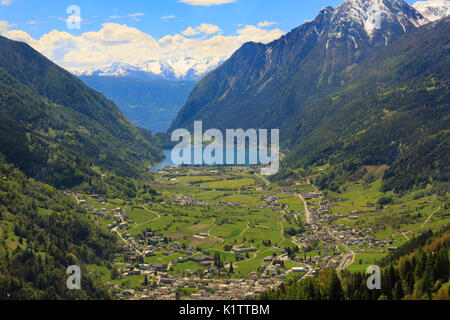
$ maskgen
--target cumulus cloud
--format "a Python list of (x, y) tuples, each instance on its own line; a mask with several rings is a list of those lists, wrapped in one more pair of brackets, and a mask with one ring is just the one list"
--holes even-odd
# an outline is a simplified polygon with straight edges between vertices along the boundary
[(189, 27), (181, 33), (186, 36), (190, 36), (197, 35), (202, 33), (207, 35), (211, 35), (220, 32), (221, 30), (218, 26), (211, 24), (201, 24), (201, 25), (195, 28)]
[[(224, 35), (218, 26), (207, 24), (203, 24), (195, 28), (188, 28), (180, 34), (167, 35), (159, 40), (144, 32), (124, 24), (110, 23), (105, 23), (99, 31), (86, 32), (76, 37), (66, 32), (54, 30), (38, 39), (34, 39), (24, 31), (16, 30), (9, 30), (11, 25), (3, 26), (6, 37), (25, 42), (59, 65), (77, 74), (105, 68), (117, 63), (132, 66), (144, 71), (160, 74), (163, 66), (170, 66), (178, 77), (184, 76), (192, 69), (201, 74), (207, 71), (228, 57), (244, 43), (250, 41), (267, 43), (280, 37), (285, 33), (279, 29), (263, 29), (252, 25), (248, 25), (237, 30), (234, 35)], [(191, 36), (197, 34), (202, 34), (196, 38)]]
[(273, 22), (265, 21), (264, 22), (260, 22), (258, 23), (258, 27), (264, 28), (262, 27), (267, 27), (277, 24), (277, 22)]
[(179, 2), (188, 4), (194, 6), (209, 6), (220, 5), (229, 3), (233, 3), (237, 1), (238, 0), (179, 0)]
[(1, 5), (10, 5), (12, 2), (12, 0), (1, 0)]
[(17, 25), (12, 24), (7, 21), (1, 21), (0, 19), (0, 34), (4, 34), (5, 33), (10, 29), (16, 26)]

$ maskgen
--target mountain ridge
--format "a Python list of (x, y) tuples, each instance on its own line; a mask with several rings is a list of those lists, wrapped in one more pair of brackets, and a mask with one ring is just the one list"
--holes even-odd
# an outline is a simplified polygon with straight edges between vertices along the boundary
[[(292, 169), (315, 164), (324, 164), (330, 161), (337, 165), (346, 163), (340, 173), (367, 165), (391, 164), (394, 168), (386, 174), (385, 187), (399, 190), (425, 184), (427, 173), (441, 181), (446, 180), (441, 161), (436, 166), (430, 163), (431, 159), (421, 161), (411, 154), (413, 148), (422, 155), (428, 147), (433, 159), (438, 159), (446, 149), (446, 135), (433, 130), (433, 123), (420, 118), (424, 109), (416, 103), (427, 98), (436, 103), (433, 121), (440, 124), (434, 129), (445, 127), (442, 100), (448, 89), (443, 83), (448, 76), (444, 56), (449, 19), (445, 18), (431, 23), (403, 0), (348, 0), (336, 9), (328, 7), (323, 9), (315, 19), (295, 29), (280, 39), (266, 45), (253, 43), (247, 43), (228, 60), (200, 81), (168, 131), (180, 128), (191, 129), (193, 121), (202, 120), (204, 128), (217, 128), (223, 130), (231, 128), (282, 128), (280, 134), (283, 148), (291, 152), (279, 177), (284, 177), (296, 171)], [(428, 128), (425, 144), (408, 139), (417, 133), (412, 130), (398, 131), (393, 123), (379, 123), (374, 117), (381, 109), (357, 109), (357, 103), (369, 108), (371, 100), (377, 100), (378, 107), (384, 103), (397, 104), (386, 109), (408, 106), (412, 111), (402, 110), (403, 122)], [(381, 29), (365, 29), (365, 16), (359, 14), (358, 8), (349, 9), (349, 4), (363, 4), (367, 7), (383, 3), (384, 8), (392, 8), (392, 13), (383, 17), (380, 22)], [(369, 125), (373, 123), (379, 128), (367, 134), (367, 146), (352, 140), (353, 136), (366, 130), (361, 124)], [(392, 95), (387, 88), (396, 89), (407, 84), (415, 101), (401, 95)], [(414, 167), (417, 180), (401, 172), (405, 167), (413, 165), (412, 158), (422, 165)], [(408, 141), (410, 160), (400, 160), (402, 145)], [(377, 65), (369, 62), (376, 57), (380, 58), (379, 63), (391, 63), (391, 68), (377, 69)], [(428, 73), (440, 74), (439, 87), (424, 76)], [(385, 78), (371, 83), (365, 74), (377, 75), (381, 71)], [(394, 141), (390, 147), (382, 130), (390, 130)], [(426, 38), (428, 32), (440, 46), (436, 49)], [(400, 39), (409, 39), (411, 46), (402, 41), (401, 47), (395, 46)], [(376, 97), (376, 92), (386, 94), (388, 98), (383, 100)], [(392, 48), (396, 48), (394, 58), (385, 54)], [(353, 93), (344, 99), (343, 94), (346, 90)], [(437, 88), (427, 92), (426, 86)], [(359, 65), (366, 65), (366, 70), (359, 69)], [(417, 39), (408, 35), (414, 33)], [(432, 69), (439, 63), (439, 69)], [(316, 143), (320, 143), (320, 148), (316, 148)], [(320, 183), (324, 188), (328, 183)], [(401, 177), (397, 184), (395, 178)], [(361, 118), (355, 118), (360, 112)], [(327, 125), (334, 130), (327, 130)]]
[(132, 176), (145, 169), (145, 164), (156, 163), (162, 158), (162, 153), (156, 146), (158, 139), (151, 141), (144, 137), (138, 129), (131, 124), (114, 104), (63, 69), (57, 66), (26, 44), (0, 37), (0, 106), (2, 144), (0, 149), (7, 161), (16, 165), (29, 176), (58, 187), (72, 187), (97, 175), (91, 168), (94, 164), (125, 176)]
[[(279, 105), (295, 104), (284, 100), (294, 99), (297, 105), (320, 87), (326, 86), (332, 79), (334, 74), (361, 61), (375, 50), (383, 47), (400, 35), (425, 23), (423, 16), (402, 0), (347, 0), (337, 8), (327, 7), (321, 10), (315, 19), (296, 28), (281, 38), (266, 45), (249, 42), (245, 44), (220, 66), (201, 80), (171, 126), (170, 131), (180, 127), (191, 127), (194, 120), (204, 120), (206, 126), (216, 127), (225, 130), (227, 128), (219, 124), (223, 119), (232, 118), (226, 126), (238, 124), (243, 127), (278, 126), (284, 119), (277, 121), (269, 121)], [(392, 14), (382, 19), (379, 23), (383, 28), (369, 35), (359, 12), (360, 4), (381, 4), (389, 4), (393, 9)], [(297, 86), (298, 98), (280, 94), (279, 99), (273, 99), (277, 105), (268, 105), (267, 92), (276, 87), (288, 86), (292, 78), (304, 83)], [(258, 109), (269, 110), (261, 116), (248, 106), (255, 103), (263, 105)], [(358, 3), (355, 15), (350, 14), (349, 6), (354, 3)], [(242, 119), (248, 119), (250, 126), (242, 125)], [(283, 114), (295, 111), (287, 106)], [(403, 15), (396, 14), (399, 9), (406, 11)], [(247, 72), (239, 72), (238, 68), (245, 68)], [(227, 111), (226, 116), (222, 114), (222, 109)], [(209, 99), (199, 98), (203, 95)], [(247, 86), (250, 92), (244, 91)], [(215, 117), (211, 112), (217, 112)]]

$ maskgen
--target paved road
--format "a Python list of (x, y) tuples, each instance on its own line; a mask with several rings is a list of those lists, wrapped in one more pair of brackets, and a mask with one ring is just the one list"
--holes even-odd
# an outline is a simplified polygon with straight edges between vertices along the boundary
[(302, 195), (301, 194), (297, 194), (297, 195), (302, 201), (304, 205), (305, 210), (306, 222), (309, 224), (311, 224), (312, 221), (311, 216), (310, 209), (309, 211), (308, 205), (306, 201)]
[(265, 182), (266, 186), (270, 185), (271, 183), (270, 181), (263, 176), (259, 174), (257, 174), (255, 173), (256, 176), (260, 178)]
[(328, 227), (326, 227), (326, 230), (329, 235), (340, 245), (348, 252), (344, 253), (340, 264), (336, 270), (339, 272), (340, 271), (344, 270), (348, 267), (354, 263), (356, 255), (355, 254), (350, 248), (343, 243), (342, 244), (341, 240), (332, 234)]
[(436, 209), (428, 218), (422, 225), (421, 227), (423, 228), (430, 220), (434, 215), (435, 213), (441, 209), (441, 207), (440, 207)]
[(123, 238), (122, 234), (118, 231), (118, 227), (116, 227), (112, 229), (112, 232), (117, 234), (119, 236), (121, 240), (127, 244), (132, 248), (133, 248), (136, 253), (141, 256), (143, 255), (143, 252), (134, 247), (133, 245)]
[(144, 209), (147, 211), (153, 213), (157, 215), (157, 217), (149, 221), (139, 224), (138, 224), (135, 226), (129, 229), (128, 231), (132, 230), (143, 225), (149, 224), (158, 220), (162, 217), (161, 216), (159, 213), (152, 211), (148, 209)]
[(402, 234), (409, 242), (410, 239), (405, 232), (402, 232)]
[[(112, 229), (112, 232), (117, 234), (123, 242), (124, 242), (134, 249), (137, 254), (142, 256), (144, 253), (144, 252), (134, 247), (133, 245), (123, 238), (122, 234), (118, 231), (118, 227), (116, 227)], [(127, 230), (128, 231), (132, 230), (137, 227), (151, 223), (160, 219), (161, 217), (161, 215), (156, 212), (152, 211), (147, 208), (146, 211), (156, 214), (157, 216), (156, 218), (138, 225), (134, 226), (134, 227)], [(122, 216), (122, 218), (121, 217), (123, 223), (124, 221)]]
[(78, 205), (80, 205), (80, 199), (76, 196), (78, 195), (73, 194), (73, 196), (74, 196), (76, 200)]

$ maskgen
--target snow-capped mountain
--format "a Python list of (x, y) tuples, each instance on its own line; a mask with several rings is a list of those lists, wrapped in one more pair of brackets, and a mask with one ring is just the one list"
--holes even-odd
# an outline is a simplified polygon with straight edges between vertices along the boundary
[(79, 76), (98, 76), (131, 77), (148, 80), (160, 79), (173, 80), (198, 80), (205, 74), (212, 70), (222, 63), (227, 57), (209, 57), (201, 59), (196, 59), (188, 57), (182, 58), (169, 58), (165, 60), (156, 60), (140, 61), (133, 65), (119, 62), (112, 62), (103, 67), (90, 69), (84, 72), (76, 74)]
[[(346, 0), (336, 9), (329, 7), (323, 10), (312, 24), (316, 30), (322, 30), (316, 37), (315, 41), (326, 44), (323, 54), (323, 64), (322, 75), (323, 79), (337, 71), (348, 67), (363, 60), (372, 50), (389, 45), (394, 39), (403, 34), (429, 23), (430, 22), (404, 0)], [(306, 29), (302, 25), (299, 30)]]
[(426, 18), (430, 21), (435, 21), (440, 19), (446, 16), (450, 15), (450, 2), (445, 0), (431, 0), (427, 1), (418, 1), (412, 6), (418, 11)]
[[(324, 72), (331, 66), (333, 70), (340, 62), (336, 60), (336, 52), (346, 50), (345, 57), (341, 57), (344, 64), (351, 64), (357, 62), (368, 51), (375, 47), (383, 47), (387, 45), (398, 36), (444, 16), (450, 13), (449, 2), (444, 0), (432, 0), (424, 2), (417, 2), (413, 7), (403, 0), (346, 0), (337, 8), (328, 7), (323, 9), (317, 18), (313, 21), (308, 22), (293, 31), (294, 35), (301, 31), (309, 30), (294, 42), (299, 45), (299, 41), (326, 42), (326, 54)], [(189, 57), (168, 57), (158, 60), (140, 61), (128, 64), (113, 61), (106, 65), (85, 71), (77, 75), (117, 76), (115, 77), (131, 76), (144, 79), (198, 80), (224, 62), (229, 56), (214, 56), (202, 58), (195, 58)], [(272, 52), (276, 52), (276, 47), (280, 44), (276, 41), (269, 45), (265, 57), (273, 62)], [(286, 38), (295, 37), (291, 35)]]
[(354, 25), (361, 26), (369, 38), (374, 38), (379, 33), (385, 33), (389, 28), (401, 26), (404, 32), (420, 26), (428, 22), (424, 17), (410, 6), (403, 0), (347, 0), (334, 11), (331, 23), (334, 29), (333, 32), (339, 34), (346, 28), (351, 34)]
[[(206, 126), (221, 128), (236, 126), (248, 128), (261, 126), (277, 128), (281, 121), (296, 121), (290, 115), (297, 110), (314, 94), (323, 86), (331, 84), (343, 70), (350, 70), (381, 49), (391, 44), (403, 35), (431, 22), (404, 0), (346, 0), (337, 8), (327, 7), (322, 10), (315, 19), (300, 26), (279, 39), (268, 44), (248, 43), (243, 46), (229, 59), (203, 79), (193, 91), (185, 106), (172, 125), (172, 128), (188, 127), (193, 119), (204, 119)], [(277, 96), (281, 93), (290, 92), (285, 96)]]

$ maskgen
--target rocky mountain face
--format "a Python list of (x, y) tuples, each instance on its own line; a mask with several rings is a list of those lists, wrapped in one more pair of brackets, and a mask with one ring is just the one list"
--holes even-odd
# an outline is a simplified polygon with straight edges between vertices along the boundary
[(331, 84), (336, 74), (361, 62), (369, 55), (393, 42), (399, 36), (430, 22), (415, 9), (402, 0), (346, 0), (339, 8), (325, 7), (313, 21), (303, 24), (278, 40), (268, 44), (247, 43), (222, 65), (202, 79), (192, 93), (190, 98), (171, 126), (171, 130), (181, 127), (189, 127), (194, 120), (202, 120), (210, 127), (226, 128), (231, 126), (250, 127), (279, 127), (292, 119), (293, 114), (301, 112), (302, 107), (311, 95)]
[(436, 181), (449, 181), (444, 169), (448, 162), (445, 155), (449, 151), (448, 118), (444, 116), (448, 108), (449, 84), (449, 17), (432, 22), (403, 0), (347, 0), (337, 8), (325, 7), (315, 19), (300, 26), (278, 40), (268, 44), (246, 43), (228, 60), (200, 81), (168, 131), (180, 128), (192, 129), (193, 121), (202, 120), (204, 128), (217, 128), (223, 130), (233, 128), (257, 128), (280, 129), (281, 142), (287, 155), (280, 177), (290, 176), (298, 170), (315, 164), (331, 164), (334, 169), (328, 180), (320, 182), (320, 187), (339, 188), (335, 181), (347, 181), (364, 166), (385, 165), (391, 167), (384, 178), (384, 188), (402, 190), (425, 184), (430, 177)]
[(431, 22), (436, 21), (450, 15), (450, 2), (445, 0), (431, 0), (427, 1), (418, 1), (412, 6), (418, 11), (426, 18)]

